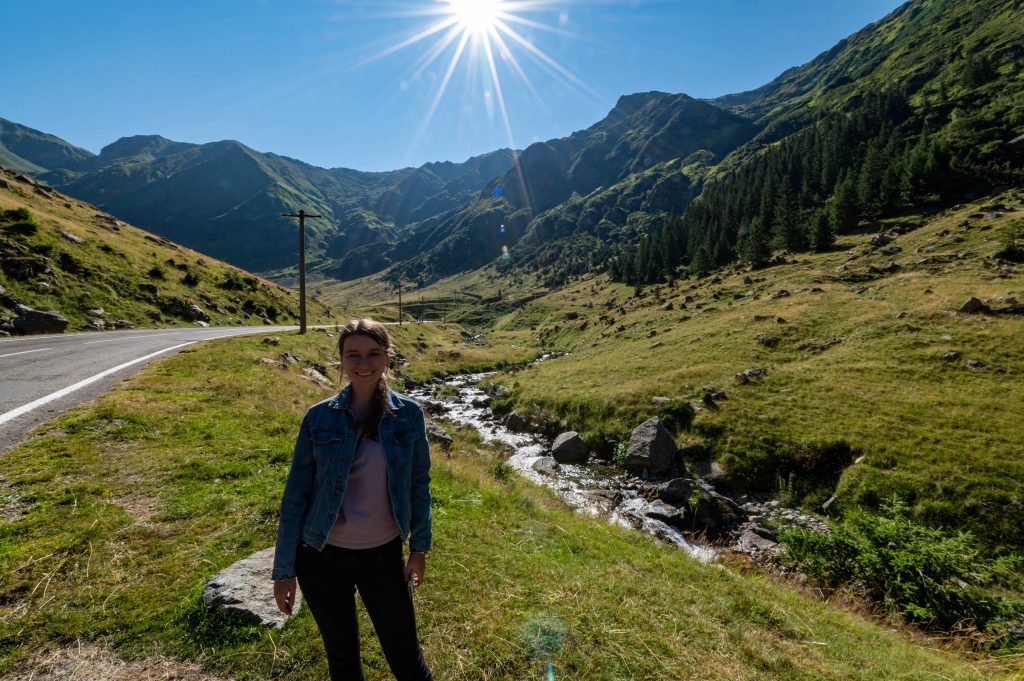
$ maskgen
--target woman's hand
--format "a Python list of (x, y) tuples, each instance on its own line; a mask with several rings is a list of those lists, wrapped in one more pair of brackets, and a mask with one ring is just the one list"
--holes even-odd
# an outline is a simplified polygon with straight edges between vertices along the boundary
[(422, 552), (412, 552), (409, 557), (405, 571), (405, 580), (414, 587), (418, 587), (422, 583), (425, 571), (425, 558), (426, 554)]
[(278, 609), (287, 616), (292, 616), (293, 608), (295, 602), (297, 587), (297, 582), (295, 578), (280, 580), (274, 580), (274, 596)]

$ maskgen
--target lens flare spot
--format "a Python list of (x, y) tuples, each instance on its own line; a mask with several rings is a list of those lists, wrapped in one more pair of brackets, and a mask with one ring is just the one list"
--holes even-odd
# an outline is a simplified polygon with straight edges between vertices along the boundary
[(506, 229), (504, 224), (501, 224), (499, 228), (499, 232), (503, 234), (505, 233)]
[(495, 197), (499, 197), (503, 196), (504, 191), (502, 187), (500, 186), (496, 186), (493, 191)]

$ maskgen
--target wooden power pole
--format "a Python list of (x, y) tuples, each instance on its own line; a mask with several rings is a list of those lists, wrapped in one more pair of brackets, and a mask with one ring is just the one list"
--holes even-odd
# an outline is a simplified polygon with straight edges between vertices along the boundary
[(303, 210), (299, 210), (298, 214), (282, 214), (284, 217), (299, 218), (299, 300), (300, 334), (305, 334), (307, 325), (306, 312), (305, 277), (306, 273), (305, 262), (305, 250), (304, 223), (306, 218), (320, 218), (320, 215), (308, 214)]

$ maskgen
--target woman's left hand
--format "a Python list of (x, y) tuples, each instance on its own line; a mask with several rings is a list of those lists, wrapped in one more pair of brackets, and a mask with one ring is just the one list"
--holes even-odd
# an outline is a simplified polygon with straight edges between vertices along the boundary
[(426, 554), (422, 552), (412, 552), (409, 557), (405, 571), (405, 580), (414, 587), (418, 587), (422, 583), (425, 571), (425, 558)]

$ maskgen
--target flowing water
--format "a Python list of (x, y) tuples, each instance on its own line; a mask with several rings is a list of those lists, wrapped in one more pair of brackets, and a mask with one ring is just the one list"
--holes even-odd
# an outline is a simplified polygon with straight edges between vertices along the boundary
[(538, 435), (511, 432), (494, 418), (487, 406), (490, 398), (476, 385), (490, 373), (460, 375), (449, 379), (444, 383), (458, 391), (453, 397), (435, 394), (435, 385), (426, 385), (411, 391), (411, 395), (422, 402), (441, 402), (445, 409), (444, 417), (455, 423), (472, 426), (481, 433), (485, 441), (498, 441), (511, 447), (515, 453), (506, 461), (517, 473), (538, 484), (552, 489), (579, 513), (606, 518), (614, 524), (639, 530), (679, 547), (700, 560), (711, 561), (716, 555), (713, 549), (690, 541), (676, 528), (647, 515), (650, 504), (640, 493), (639, 488), (616, 469), (609, 466), (560, 464), (555, 467), (543, 467), (544, 473), (535, 469), (534, 464), (550, 455), (550, 442)]

